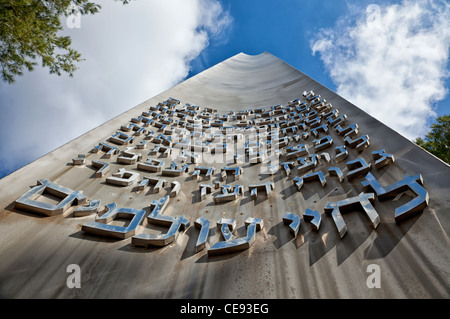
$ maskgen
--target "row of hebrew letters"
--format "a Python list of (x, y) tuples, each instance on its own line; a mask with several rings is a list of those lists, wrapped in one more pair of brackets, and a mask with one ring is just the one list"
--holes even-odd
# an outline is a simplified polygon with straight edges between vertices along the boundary
[[(144, 209), (120, 208), (115, 202), (105, 205), (105, 213), (100, 216), (97, 215), (95, 221), (82, 224), (82, 231), (99, 235), (122, 239), (131, 237), (132, 246), (164, 246), (172, 242), (179, 231), (189, 227), (190, 221), (184, 216), (170, 216), (162, 214), (170, 201), (170, 196), (164, 196), (158, 200), (154, 200), (150, 207), (150, 213), (146, 217)], [(423, 182), (420, 175), (412, 176), (406, 175), (404, 179), (388, 186), (382, 187), (369, 171), (361, 185), (366, 191), (371, 190), (375, 193), (361, 193), (357, 196), (334, 202), (328, 202), (324, 208), (325, 213), (331, 215), (338, 232), (341, 238), (347, 233), (347, 227), (340, 211), (350, 208), (365, 213), (375, 229), (379, 224), (381, 219), (373, 206), (376, 193), (378, 200), (388, 199), (408, 190), (414, 192), (416, 196), (413, 200), (395, 209), (395, 220), (398, 222), (425, 208), (428, 204), (429, 198), (427, 191), (421, 186)], [(37, 185), (15, 201), (15, 207), (46, 215), (60, 214), (67, 210), (72, 204), (80, 205), (86, 203), (86, 198), (81, 191), (74, 191), (46, 180), (39, 180)], [(235, 220), (222, 218), (217, 221), (217, 226), (226, 241), (216, 243), (207, 250), (209, 255), (231, 252), (248, 248), (254, 243), (256, 232), (264, 227), (263, 219), (257, 218), (248, 218), (245, 222), (247, 230), (247, 236), (242, 238), (234, 238), (232, 232), (236, 227)], [(209, 233), (210, 221), (200, 216), (194, 223), (195, 227), (199, 229), (196, 252), (205, 248)], [(168, 233), (161, 235), (157, 235), (142, 233), (136, 234), (137, 227), (143, 222), (145, 217), (149, 223), (169, 227)], [(88, 206), (77, 207), (73, 212), (75, 217), (97, 213), (100, 205), (100, 200), (91, 200)], [(321, 213), (307, 208), (303, 215), (305, 221), (309, 221), (314, 229), (318, 231), (322, 221)], [(300, 225), (300, 216), (289, 212), (283, 218), (284, 223), (288, 224), (294, 236), (297, 236)], [(37, 194), (42, 194), (45, 190), (62, 198), (61, 202), (57, 204), (49, 204), (34, 200)], [(118, 216), (131, 219), (130, 223), (126, 227), (108, 224)], [(249, 186), (252, 191), (261, 188), (269, 194), (273, 188), (273, 183)]]

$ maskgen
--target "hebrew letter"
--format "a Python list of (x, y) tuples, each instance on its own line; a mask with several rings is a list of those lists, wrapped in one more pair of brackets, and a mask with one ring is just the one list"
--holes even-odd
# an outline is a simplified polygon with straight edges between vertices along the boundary
[(362, 209), (366, 214), (369, 218), (374, 228), (375, 228), (379, 225), (380, 221), (379, 215), (373, 207), (372, 204), (374, 200), (374, 194), (372, 193), (367, 194), (363, 193), (360, 193), (359, 196), (354, 197), (345, 199), (340, 201), (331, 203), (327, 203), (324, 209), (326, 213), (331, 214), (334, 222), (341, 238), (345, 235), (347, 231), (347, 227), (345, 222), (341, 214), (341, 210), (350, 209)]
[[(225, 241), (218, 242), (211, 247), (208, 251), (208, 255), (215, 255), (229, 253), (247, 249), (255, 242), (256, 232), (263, 228), (263, 219), (249, 217), (245, 222), (247, 229), (247, 236), (245, 237), (232, 239), (229, 235)], [(228, 224), (224, 226), (228, 228)], [(221, 227), (222, 230), (225, 227)]]
[[(96, 234), (109, 237), (124, 239), (134, 235), (137, 227), (142, 221), (144, 218), (145, 210), (141, 210), (129, 208), (117, 208), (117, 203), (112, 203), (106, 205), (107, 212), (100, 217), (97, 217), (95, 222), (89, 222), (83, 225), (82, 226), (81, 230), (89, 233)], [(126, 226), (119, 226), (107, 224), (118, 217), (121, 218), (131, 218), (130, 223)]]
[[(49, 216), (60, 214), (64, 213), (75, 201), (77, 205), (85, 203), (86, 198), (82, 193), (82, 191), (74, 191), (54, 183), (48, 180), (43, 179), (37, 181), (37, 185), (31, 189), (15, 201), (15, 208), (27, 210), (32, 212)], [(36, 200), (38, 196), (43, 194), (45, 192), (62, 199), (58, 204), (50, 204)]]

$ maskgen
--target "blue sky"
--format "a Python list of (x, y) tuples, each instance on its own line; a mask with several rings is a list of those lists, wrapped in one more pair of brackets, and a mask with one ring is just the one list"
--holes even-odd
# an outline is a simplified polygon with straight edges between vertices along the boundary
[(320, 28), (331, 28), (339, 16), (345, 15), (348, 9), (345, 1), (335, 0), (322, 1), (306, 0), (285, 0), (281, 1), (265, 0), (247, 0), (241, 1), (225, 0), (221, 2), (225, 10), (229, 10), (230, 15), (233, 19), (232, 23), (225, 35), (217, 40), (211, 39), (210, 45), (191, 63), (192, 69), (189, 75), (193, 75), (238, 53), (243, 52), (247, 54), (254, 55), (267, 51), (285, 61), (296, 68), (309, 75), (326, 86), (331, 85), (331, 81), (326, 72), (322, 63), (318, 57), (314, 57), (311, 53), (310, 41)]
[(93, 16), (82, 16), (71, 25), (66, 21), (65, 33), (71, 36), (73, 45), (86, 60), (81, 63), (73, 78), (51, 75), (44, 69), (27, 72), (12, 85), (0, 83), (0, 133), (2, 137), (0, 147), (0, 178), (29, 163), (130, 108), (204, 70), (238, 53), (257, 54), (268, 51), (344, 97), (410, 139), (424, 135), (427, 127), (437, 116), (450, 113), (449, 83), (450, 3), (438, 0), (397, 1), (285, 0), (137, 0), (125, 6), (113, 0), (97, 0), (102, 6), (101, 12)]

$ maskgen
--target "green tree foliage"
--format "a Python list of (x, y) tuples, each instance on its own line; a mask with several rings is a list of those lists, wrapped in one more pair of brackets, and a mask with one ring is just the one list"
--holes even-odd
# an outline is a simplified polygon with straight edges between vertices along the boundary
[(416, 139), (415, 143), (446, 162), (450, 164), (450, 115), (444, 115), (437, 118), (435, 123), (431, 125), (431, 129), (424, 138), (426, 139), (418, 138)]
[[(70, 37), (56, 34), (63, 29), (61, 19), (77, 13), (84, 15), (98, 13), (102, 6), (88, 0), (0, 0), (0, 54), (1, 76), (6, 83), (14, 83), (16, 76), (22, 75), (24, 69), (32, 71), (40, 59), (43, 67), (49, 68), (49, 73), (60, 75), (64, 72), (72, 76), (76, 68), (76, 63), (82, 60), (80, 53), (70, 47), (71, 43)], [(125, 4), (130, 0), (121, 0)]]

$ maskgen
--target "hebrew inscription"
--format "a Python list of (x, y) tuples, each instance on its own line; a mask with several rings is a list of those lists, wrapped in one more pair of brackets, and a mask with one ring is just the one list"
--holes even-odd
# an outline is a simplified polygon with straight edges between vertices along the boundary
[[(244, 110), (234, 110), (221, 114), (211, 107), (194, 105), (172, 98), (151, 106), (107, 133), (104, 141), (96, 141), (96, 145), (87, 145), (86, 149), (69, 155), (70, 169), (80, 172), (95, 170), (87, 182), (64, 179), (81, 190), (72, 190), (44, 178), (14, 202), (16, 210), (23, 210), (49, 216), (63, 214), (73, 206), (73, 218), (81, 217), (93, 220), (82, 224), (82, 232), (121, 239), (131, 238), (131, 245), (141, 247), (162, 247), (172, 243), (178, 245), (177, 235), (184, 236), (184, 231), (192, 226), (196, 237), (195, 254), (211, 256), (245, 250), (254, 244), (266, 218), (272, 223), (284, 222), (295, 239), (301, 227), (306, 227), (321, 235), (328, 230), (320, 224), (333, 221), (340, 238), (346, 235), (349, 227), (342, 216), (347, 212), (361, 212), (366, 215), (374, 229), (382, 226), (378, 212), (374, 208), (377, 202), (391, 200), (402, 194), (413, 198), (396, 208), (392, 215), (398, 223), (424, 210), (429, 204), (429, 195), (424, 186), (422, 175), (416, 172), (406, 174), (395, 160), (394, 151), (371, 145), (369, 135), (363, 133), (365, 128), (352, 121), (351, 114), (344, 114), (318, 92), (310, 91), (299, 92), (299, 97), (287, 103)], [(210, 246), (210, 219), (230, 212), (236, 215), (231, 218), (219, 218), (216, 223), (222, 239)], [(95, 187), (107, 187), (119, 200), (108, 198), (103, 215), (99, 204), (105, 200), (94, 191)], [(246, 236), (236, 237), (237, 216), (247, 214), (264, 218), (249, 217), (245, 221)], [(402, 171), (403, 179), (387, 183), (383, 174), (389, 170)], [(282, 217), (278, 210), (288, 203), (298, 205), (300, 214), (292, 213), (288, 207)], [(136, 197), (140, 203), (151, 203), (150, 207), (126, 208)], [(147, 228), (146, 223), (167, 229), (160, 234), (153, 233)], [(169, 214), (163, 214), (169, 204), (176, 208)], [(209, 214), (199, 218), (194, 207)], [(89, 189), (93, 198), (83, 195), (83, 189)], [(124, 227), (117, 219), (129, 220)], [(322, 212), (332, 217), (322, 219)], [(301, 217), (306, 222), (301, 226)]]

